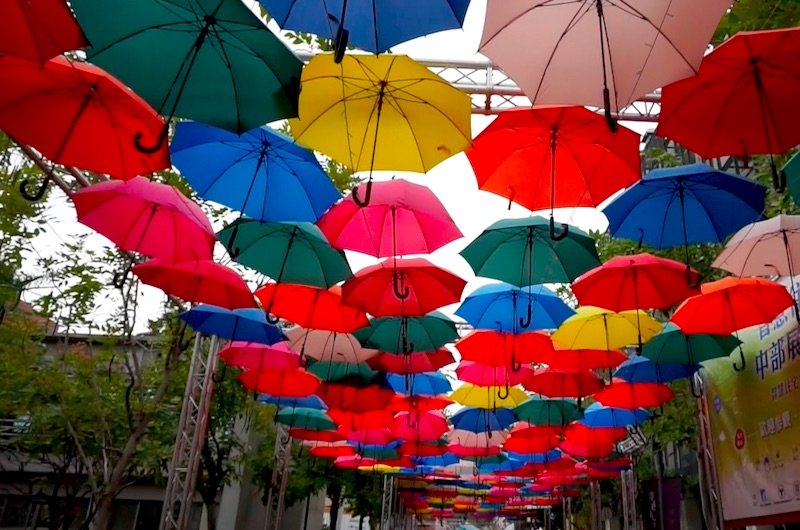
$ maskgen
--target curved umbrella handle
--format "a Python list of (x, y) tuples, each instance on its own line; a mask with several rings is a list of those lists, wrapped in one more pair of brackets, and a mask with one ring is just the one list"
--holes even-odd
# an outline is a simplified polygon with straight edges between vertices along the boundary
[(511, 210), (514, 199), (516, 193), (516, 189), (512, 186), (508, 186), (508, 188), (511, 192), (509, 198), (508, 206), (507, 208), (509, 212)]
[(351, 197), (356, 205), (363, 208), (369, 205), (371, 199), (372, 187), (373, 183), (371, 177), (367, 182), (365, 186), (365, 195), (363, 201), (358, 195), (358, 186), (354, 187), (351, 193)]
[(558, 241), (562, 240), (568, 236), (569, 230), (569, 224), (561, 223), (560, 231), (556, 231), (554, 218), (551, 215), (550, 220), (550, 237), (552, 241)]
[(503, 400), (507, 399), (510, 395), (510, 387), (507, 383), (506, 386), (505, 384), (497, 393), (497, 397), (502, 400)]
[(271, 324), (276, 325), (280, 322), (280, 317), (274, 316), (271, 312), (267, 311), (266, 312), (266, 321)]
[(742, 347), (740, 344), (739, 350), (739, 354), (741, 362), (741, 363), (740, 367), (735, 360), (732, 365), (735, 372), (741, 372), (745, 369), (746, 365), (746, 361)]
[(231, 235), (227, 243), (226, 248), (227, 251), (231, 257), (234, 260), (240, 256), (241, 252), (240, 248), (235, 246), (235, 241), (238, 234), (239, 224), (237, 223), (232, 230)]
[(407, 354), (409, 354), (414, 352), (414, 345), (412, 342), (405, 340), (402, 346), (402, 353)]
[(19, 187), (20, 194), (27, 200), (31, 202), (36, 202), (42, 199), (47, 191), (50, 180), (49, 176), (45, 176), (44, 180), (38, 189), (33, 192), (28, 192), (28, 186), (31, 182), (30, 179), (25, 179), (20, 182)]
[(142, 145), (142, 140), (144, 136), (142, 132), (138, 132), (134, 135), (133, 142), (135, 148), (139, 151), (145, 154), (152, 154), (160, 150), (164, 145), (167, 139), (169, 130), (169, 124), (167, 121), (156, 140), (155, 144), (148, 146)]
[(703, 390), (701, 386), (696, 383), (695, 377), (692, 377), (690, 384), (691, 392), (692, 396), (698, 399), (703, 397)]
[(516, 360), (516, 356), (514, 351), (512, 349), (511, 357), (510, 368), (513, 373), (518, 373), (521, 371), (522, 367), (522, 363), (518, 363)]
[(526, 329), (530, 326), (532, 319), (532, 303), (529, 297), (527, 308), (527, 314), (525, 318), (521, 317), (519, 319), (519, 323), (520, 327)]
[(338, 64), (341, 63), (345, 55), (346, 50), (348, 46), (349, 36), (349, 30), (345, 29), (342, 24), (340, 24), (336, 33), (333, 45), (334, 59), (334, 63)]
[(410, 290), (408, 286), (402, 283), (400, 279), (400, 275), (396, 272), (393, 275), (392, 283), (393, 291), (396, 297), (400, 300), (404, 300), (408, 298), (410, 294)]
[(617, 122), (612, 115), (611, 108), (611, 104), (610, 91), (606, 86), (603, 90), (604, 110), (604, 115), (610, 131), (614, 134), (617, 130)]

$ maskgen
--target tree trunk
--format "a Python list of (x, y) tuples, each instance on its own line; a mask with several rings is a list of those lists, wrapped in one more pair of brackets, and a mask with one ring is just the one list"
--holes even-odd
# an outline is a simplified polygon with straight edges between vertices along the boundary
[(97, 508), (90, 524), (90, 530), (110, 530), (113, 514), (113, 502), (116, 496), (116, 494), (104, 493), (97, 502)]
[(219, 503), (215, 502), (211, 502), (209, 503), (205, 503), (206, 512), (206, 516), (207, 530), (216, 530), (216, 528), (219, 512)]
[(359, 530), (363, 530), (363, 526), (365, 517), (366, 516), (362, 514), (359, 518)]
[(327, 494), (331, 501), (330, 514), (330, 530), (337, 530), (337, 526), (339, 511), (341, 504), (341, 498), (342, 488), (340, 484), (330, 484), (327, 488)]

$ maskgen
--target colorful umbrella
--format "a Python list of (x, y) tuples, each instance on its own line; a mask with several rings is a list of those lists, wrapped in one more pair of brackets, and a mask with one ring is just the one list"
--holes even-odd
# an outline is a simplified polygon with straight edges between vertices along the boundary
[(700, 281), (700, 273), (691, 269), (687, 273), (685, 265), (675, 261), (643, 253), (635, 255), (615, 256), (599, 267), (589, 271), (573, 282), (571, 289), (580, 304), (605, 308), (615, 312), (639, 309), (656, 309), (665, 310), (693, 295), (698, 294), (697, 285)]
[(567, 103), (605, 108), (610, 126), (613, 114), (647, 93), (666, 84), (694, 73), (721, 18), (730, 6), (730, 0), (712, 0), (699, 4), (691, 0), (665, 0), (617, 3), (611, 0), (593, 0), (589, 2), (552, 2), (548, 0), (526, 0), (510, 3), (500, 0), (490, 0), (479, 50), (490, 58), (515, 80), (534, 104)]
[(273, 396), (268, 394), (260, 394), (257, 399), (258, 402), (274, 405), (281, 407), (291, 407), (314, 408), (321, 410), (327, 410), (327, 407), (318, 396), (312, 395), (304, 397)]
[(711, 359), (729, 356), (742, 342), (732, 335), (696, 334), (686, 334), (674, 324), (668, 322), (665, 326), (663, 331), (656, 335), (643, 347), (642, 356), (651, 360), (657, 364), (672, 364), (695, 365)]
[(248, 390), (261, 393), (267, 393), (274, 396), (297, 397), (307, 397), (314, 393), (320, 386), (320, 378), (300, 368), (292, 370), (247, 370), (239, 375), (239, 382)]
[[(498, 433), (496, 436), (497, 442), (493, 445), (480, 444), (472, 446), (459, 444), (459, 440), (465, 439), (466, 434), (458, 435), (451, 434), (448, 438), (452, 440), (448, 446), (447, 450), (458, 457), (466, 459), (484, 459), (490, 457), (500, 455), (500, 444), (502, 440)], [(475, 436), (480, 436), (476, 434)]]
[(429, 188), (401, 179), (393, 180), (358, 185), (349, 196), (334, 206), (318, 220), (318, 226), (335, 248), (358, 251), (376, 257), (389, 257), (412, 254), (428, 254), (459, 238), (462, 234), (440, 201)]
[(443, 374), (438, 372), (407, 375), (387, 374), (386, 379), (390, 387), (397, 393), (412, 396), (436, 396), (450, 392), (452, 388), (451, 384), (447, 377)]
[(167, 294), (190, 302), (210, 304), (231, 309), (256, 307), (255, 301), (248, 286), (236, 271), (210, 260), (196, 260), (177, 262), (170, 262), (161, 258), (155, 258), (146, 262), (135, 265), (132, 269), (133, 274), (137, 276), (141, 282), (163, 290)]
[(337, 431), (333, 429), (327, 430), (316, 430), (301, 428), (290, 428), (289, 433), (292, 438), (296, 440), (302, 440), (326, 442), (333, 442), (345, 440), (345, 437)]
[(643, 382), (631, 383), (617, 378), (613, 383), (594, 395), (594, 399), (605, 406), (628, 409), (649, 408), (659, 407), (671, 399), (674, 395), (670, 387), (661, 383)]
[(271, 346), (253, 342), (241, 341), (232, 341), (219, 350), (218, 354), (220, 358), (230, 365), (247, 370), (262, 370), (289, 371), (300, 368), (300, 357), (296, 352), (290, 349), (287, 343), (277, 343)]
[[(0, 99), (0, 128), (15, 140), (32, 146), (53, 162), (74, 166), (126, 180), (170, 167), (169, 154), (166, 147), (150, 153), (139, 152), (133, 145), (133, 138), (138, 135), (148, 139), (158, 138), (164, 123), (150, 106), (116, 79), (96, 66), (59, 57), (42, 64), (4, 54), (0, 59), (0, 82), (4, 87)], [(45, 184), (34, 194), (25, 193), (31, 200), (38, 200), (44, 193), (47, 180)]]
[(454, 322), (441, 313), (434, 312), (421, 317), (385, 317), (372, 319), (369, 326), (356, 331), (354, 335), (364, 346), (395, 354), (417, 352), (434, 352), (449, 342), (456, 340), (459, 336)]
[(580, 421), (590, 428), (625, 428), (629, 426), (639, 425), (645, 422), (650, 416), (649, 412), (643, 409), (630, 410), (604, 406), (599, 403), (592, 403), (584, 412), (584, 418)]
[(569, 348), (580, 349), (616, 349), (626, 346), (644, 343), (661, 330), (661, 325), (642, 310), (626, 311), (618, 313), (595, 307), (586, 306), (578, 308), (576, 315), (566, 320), (552, 336), (553, 341)]
[(527, 422), (531, 424), (543, 426), (563, 426), (581, 417), (581, 412), (575, 401), (560, 399), (545, 399), (538, 396), (533, 396), (516, 407), (512, 410), (519, 420)]
[(340, 198), (340, 194), (321, 167), (313, 153), (293, 143), (293, 140), (267, 127), (258, 127), (240, 135), (197, 122), (181, 122), (176, 125), (175, 134), (170, 146), (173, 164), (201, 197), (217, 202), (240, 212), (253, 219), (266, 222), (299, 221), (314, 222)]
[(537, 283), (558, 283), (571, 282), (583, 273), (599, 264), (594, 239), (587, 234), (575, 228), (571, 228), (561, 240), (551, 240), (548, 221), (538, 216), (518, 219), (506, 219), (495, 222), (485, 230), (460, 253), (473, 269), (476, 275), (500, 280), (520, 287)]
[(313, 431), (325, 431), (335, 429), (335, 425), (325, 412), (317, 409), (296, 407), (286, 407), (279, 410), (275, 417), (275, 422), (285, 425), (294, 429), (297, 428)]
[[(296, 115), (298, 86), (302, 63), (279, 38), (272, 34), (247, 6), (237, 0), (221, 0), (209, 3), (186, 0), (172, 0), (167, 6), (160, 0), (145, 0), (117, 5), (99, 3), (94, 0), (73, 0), (71, 5), (91, 45), (87, 52), (89, 60), (113, 73), (166, 117), (180, 116), (241, 133), (275, 120)], [(137, 145), (146, 151), (151, 146), (138, 137)], [(168, 131), (166, 127), (157, 146), (164, 142)]]
[(297, 326), (285, 331), (289, 341), (289, 345), (292, 349), (319, 361), (347, 363), (361, 363), (378, 353), (377, 350), (363, 348), (358, 340), (354, 335), (321, 330), (305, 329)]
[[(463, 452), (459, 449), (454, 450), (452, 446), (459, 446), (462, 448), (482, 448), (499, 447), (505, 440), (508, 436), (508, 433), (504, 431), (474, 432), (457, 429), (453, 429), (446, 435), (449, 445), (449, 451), (463, 458), (464, 456)], [(489, 452), (480, 453), (476, 452), (476, 457), (480, 456), (489, 457)]]
[(712, 264), (712, 266), (729, 272), (738, 276), (796, 276), (795, 262), (800, 264), (800, 215), (778, 215), (777, 216), (743, 227), (731, 238)]
[(356, 308), (343, 304), (340, 287), (327, 289), (295, 284), (281, 283), (265, 285), (257, 290), (255, 294), (267, 312), (306, 328), (344, 333), (349, 333), (368, 325), (366, 313)]
[(346, 410), (354, 413), (385, 410), (396, 394), (393, 390), (384, 387), (378, 384), (372, 384), (363, 380), (355, 387), (351, 381), (345, 381), (333, 383), (322, 383), (318, 394), (331, 409), (337, 409)]
[(353, 276), (343, 252), (333, 249), (316, 226), (309, 223), (263, 223), (251, 220), (239, 219), (221, 231), (216, 235), (236, 261), (268, 276), (278, 283), (290, 283), (327, 288)]
[[(335, 63), (333, 55), (315, 56), (303, 70), (301, 82), (300, 116), (290, 121), (292, 136), (300, 143), (323, 153), (356, 171), (389, 170), (419, 172), (424, 173), (445, 159), (464, 150), (471, 142), (470, 112), (471, 98), (424, 66), (405, 56), (390, 55), (372, 56), (346, 56), (340, 64)], [(369, 203), (369, 187), (360, 202)]]
[(560, 398), (569, 397), (580, 398), (588, 396), (602, 389), (604, 385), (603, 380), (590, 371), (576, 372), (548, 368), (537, 370), (534, 376), (523, 384), (526, 389), (545, 396)]
[(68, 4), (63, 0), (48, 0), (32, 2), (28, 0), (15, 0), (4, 5), (4, 15), (0, 24), (0, 53), (16, 56), (41, 63), (65, 52), (82, 48), (88, 44), (84, 35), (73, 16)]
[(540, 285), (529, 286), (520, 288), (504, 283), (481, 286), (467, 296), (456, 311), (456, 315), (462, 318), (475, 328), (510, 332), (514, 333), (522, 330), (555, 329), (574, 312), (563, 300), (547, 287)]
[(184, 321), (197, 332), (220, 337), (233, 341), (247, 341), (270, 345), (287, 340), (280, 328), (267, 322), (265, 313), (259, 309), (239, 309), (231, 310), (211, 305), (202, 304), (195, 307), (181, 314), (179, 318)]
[(516, 422), (516, 418), (512, 412), (508, 409), (502, 408), (492, 410), (470, 407), (465, 407), (460, 410), (451, 417), (450, 421), (455, 429), (478, 433), (487, 433), (493, 431), (500, 431), (506, 429)]
[[(564, 434), (564, 440), (559, 447), (565, 452), (571, 455), (582, 458), (605, 458), (614, 451), (615, 443), (627, 436), (627, 430), (623, 428), (591, 428), (579, 421), (568, 426)], [(552, 484), (564, 481), (549, 481), (542, 475), (539, 482)], [(567, 478), (574, 479), (575, 471), (566, 471)], [(556, 472), (549, 472), (545, 475), (555, 476)], [(570, 483), (571, 479), (565, 482)]]
[(431, 397), (427, 396), (403, 396), (397, 395), (389, 405), (389, 409), (396, 412), (425, 412), (437, 410), (441, 410), (454, 403), (451, 400), (440, 396)]
[(614, 368), (623, 362), (628, 359), (627, 355), (617, 350), (587, 349), (555, 349), (550, 353), (541, 356), (540, 360), (541, 364), (547, 365), (551, 368), (572, 371), (596, 370)]
[(332, 382), (356, 376), (363, 379), (368, 379), (378, 374), (374, 371), (365, 363), (334, 362), (316, 361), (308, 361), (307, 370), (315, 375), (324, 381)]
[[(349, 431), (348, 436), (355, 431), (362, 432), (373, 431), (365, 436), (357, 438), (360, 443), (377, 444), (386, 444), (391, 443), (394, 439), (389, 429), (392, 425), (394, 420), (394, 415), (391, 411), (383, 409), (365, 410), (354, 411), (342, 409), (333, 408), (328, 411), (332, 419), (340, 426), (340, 430)], [(362, 381), (361, 386), (365, 386)]]
[(455, 359), (449, 350), (443, 348), (433, 352), (414, 352), (407, 354), (394, 354), (382, 352), (367, 361), (373, 369), (385, 372), (401, 374), (408, 374), (437, 371), (447, 365), (455, 363)]
[(698, 365), (682, 364), (657, 364), (643, 356), (633, 356), (615, 370), (613, 376), (628, 382), (657, 383), (665, 383), (684, 378), (690, 378), (698, 368)]
[(527, 366), (519, 366), (517, 370), (513, 370), (510, 366), (504, 365), (494, 365), (484, 364), (473, 361), (466, 361), (462, 360), (456, 368), (455, 372), (458, 378), (462, 381), (482, 386), (492, 386), (515, 385), (522, 384), (529, 380), (533, 375), (533, 369)]
[(455, 390), (450, 396), (452, 400), (464, 406), (481, 408), (485, 409), (512, 408), (527, 400), (528, 396), (525, 392), (516, 387), (505, 388), (494, 386), (481, 387), (473, 384), (465, 383)]
[(125, 182), (115, 181), (99, 182), (72, 194), (79, 221), (108, 238), (122, 250), (139, 253), (151, 257), (174, 261), (193, 259), (211, 259), (215, 239), (210, 222), (199, 206), (174, 187), (150, 181), (142, 177), (137, 177)]
[(521, 422), (516, 424), (503, 444), (503, 451), (510, 451), (524, 454), (537, 453), (544, 453), (553, 449), (558, 446), (563, 428), (559, 426), (536, 426), (525, 422)]
[(456, 342), (455, 346), (461, 355), (462, 360), (478, 362), (493, 366), (503, 366), (510, 367), (514, 371), (518, 371), (522, 364), (537, 363), (546, 355), (553, 351), (553, 343), (547, 334), (540, 332), (530, 332), (516, 334), (479, 330), (470, 333)]
[(392, 429), (393, 433), (398, 439), (406, 441), (436, 441), (449, 430), (447, 419), (441, 412), (434, 411), (421, 414), (404, 412), (396, 414)]
[(422, 316), (431, 311), (459, 301), (466, 281), (422, 258), (408, 259), (398, 259), (394, 258), (363, 269), (342, 286), (342, 299), (345, 304), (362, 309), (368, 313), (377, 317), (386, 316)]
[(549, 208), (554, 238), (556, 235), (552, 209), (559, 207), (596, 206), (617, 191), (637, 181), (642, 170), (639, 149), (640, 135), (622, 126), (612, 133), (601, 116), (581, 106), (543, 106), (504, 112), (476, 137), (467, 155), (475, 173), (479, 188), (507, 198), (531, 210), (543, 210)]

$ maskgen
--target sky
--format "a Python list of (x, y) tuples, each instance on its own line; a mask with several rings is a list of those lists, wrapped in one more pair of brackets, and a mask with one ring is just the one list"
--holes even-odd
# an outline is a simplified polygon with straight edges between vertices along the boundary
[[(488, 281), (481, 279), (475, 280), (472, 270), (457, 253), (491, 223), (506, 217), (520, 217), (532, 215), (527, 209), (514, 205), (508, 210), (508, 200), (479, 190), (474, 175), (465, 155), (458, 154), (438, 165), (426, 174), (394, 172), (374, 172), (375, 180), (385, 180), (394, 176), (427, 186), (438, 196), (465, 237), (438, 250), (429, 257), (430, 261), (470, 281), (465, 291), (465, 295)], [(463, 29), (448, 31), (416, 39), (393, 48), (393, 53), (406, 54), (417, 59), (464, 60), (483, 58), (477, 51), (481, 34), (486, 0), (473, 0), (468, 10)], [(36, 297), (50, 292), (52, 281), (47, 278), (47, 271), (35, 271), (33, 264), (37, 256), (45, 256), (62, 242), (77, 234), (91, 234), (86, 245), (98, 250), (110, 242), (77, 222), (74, 209), (65, 195), (58, 190), (53, 193), (48, 206), (51, 219), (46, 226), (46, 231), (32, 242), (27, 267), (31, 273), (45, 275), (39, 287), (25, 294), (24, 299), (32, 302)], [(556, 210), (556, 221), (571, 223), (585, 230), (605, 230), (607, 223), (604, 216), (596, 210), (583, 208)], [(141, 290), (139, 311), (135, 331), (140, 333), (146, 329), (147, 320), (158, 315), (165, 297), (161, 291), (144, 285)], [(110, 292), (96, 308), (93, 319), (99, 323), (107, 318), (118, 304), (118, 300)], [(354, 271), (377, 262), (375, 258), (348, 252), (348, 258)], [(494, 118), (489, 116), (473, 115), (472, 121), (473, 137), (482, 131)], [(641, 134), (652, 128), (651, 124), (623, 123)], [(223, 247), (218, 243), (214, 258), (224, 262), (228, 261)], [(444, 309), (445, 313), (452, 315), (456, 305)], [(272, 22), (271, 29), (277, 30)]]

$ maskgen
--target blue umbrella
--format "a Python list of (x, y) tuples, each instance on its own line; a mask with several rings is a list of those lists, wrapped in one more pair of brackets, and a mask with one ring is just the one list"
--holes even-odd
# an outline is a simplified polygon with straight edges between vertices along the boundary
[(267, 322), (266, 315), (263, 310), (254, 308), (237, 309), (233, 310), (205, 304), (201, 304), (181, 314), (180, 318), (196, 331), (204, 334), (213, 335), (230, 340), (255, 342), (270, 345), (287, 339), (280, 328)]
[(657, 364), (645, 357), (639, 356), (633, 356), (618, 367), (613, 376), (632, 383), (665, 383), (679, 379), (689, 378), (699, 369), (699, 365), (670, 364)]
[(507, 458), (504, 461), (496, 463), (488, 462), (490, 463), (481, 463), (479, 466), (479, 474), (489, 474), (499, 472), (504, 472), (515, 471), (525, 466), (526, 462), (519, 460)]
[(650, 416), (649, 412), (643, 409), (632, 410), (603, 406), (599, 403), (593, 403), (584, 412), (584, 418), (580, 422), (591, 428), (623, 428), (632, 425), (638, 425), (647, 420)]
[(436, 396), (450, 392), (452, 389), (451, 384), (444, 374), (436, 372), (426, 372), (428, 373), (411, 374), (410, 376), (395, 374), (387, 374), (386, 379), (391, 389), (401, 394), (417, 396)]
[(197, 122), (179, 122), (170, 147), (172, 162), (182, 175), (201, 197), (226, 205), (256, 220), (268, 222), (315, 222), (334, 203), (340, 198), (340, 194), (323, 170), (312, 152), (295, 144), (292, 139), (265, 127), (256, 128), (240, 135)]
[(441, 455), (425, 457), (412, 457), (412, 461), (420, 466), (431, 467), (442, 467), (459, 463), (460, 459), (451, 453), (445, 453)]
[(461, 28), (470, 0), (407, 0), (400, 2), (389, 0), (259, 0), (281, 29), (312, 33), (334, 41), (337, 58), (342, 56), (348, 43), (376, 54), (386, 51), (392, 46), (411, 39), (440, 31)]
[(505, 429), (518, 420), (516, 418), (511, 410), (503, 408), (493, 410), (467, 407), (460, 410), (450, 418), (451, 423), (455, 429), (468, 431), (476, 433), (498, 431)]
[(290, 397), (274, 396), (267, 394), (260, 394), (257, 399), (259, 402), (267, 404), (276, 405), (282, 407), (292, 407), (309, 408), (321, 410), (327, 410), (327, 405), (317, 396), (313, 395), (301, 398), (297, 397)]
[(525, 453), (507, 452), (506, 454), (510, 459), (524, 462), (528, 464), (545, 464), (559, 460), (563, 457), (563, 453), (557, 449), (553, 449), (543, 453)]
[(479, 287), (466, 298), (455, 313), (477, 329), (485, 329), (512, 332), (545, 329), (555, 329), (565, 320), (574, 314), (573, 310), (551, 290), (541, 284), (521, 288), (505, 283), (498, 283)]

